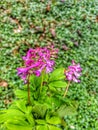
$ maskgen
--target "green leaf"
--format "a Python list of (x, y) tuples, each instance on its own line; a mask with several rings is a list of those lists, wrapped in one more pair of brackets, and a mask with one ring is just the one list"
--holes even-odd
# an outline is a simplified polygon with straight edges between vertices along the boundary
[(26, 112), (27, 114), (31, 114), (32, 112), (32, 106), (27, 106)]
[(49, 85), (49, 88), (51, 92), (56, 93), (57, 93), (57, 89), (53, 86)]
[(7, 124), (6, 127), (7, 125), (8, 130), (32, 130), (32, 126), (23, 125), (25, 126), (11, 124)]
[(25, 122), (25, 118), (18, 117), (14, 117), (12, 118), (7, 120), (5, 124), (11, 124), (25, 126), (23, 125), (28, 126), (29, 124), (26, 120)]
[(61, 119), (58, 117), (56, 116), (52, 116), (54, 117), (48, 118), (46, 119), (47, 123), (55, 125), (61, 124)]
[(16, 109), (9, 109), (5, 111), (5, 113), (0, 114), (0, 123), (3, 123), (9, 121), (7, 120), (12, 120), (13, 123), (14, 120), (18, 120), (24, 124), (25, 122), (24, 121), (26, 118), (24, 113)]
[(47, 106), (46, 105), (38, 104), (34, 106), (33, 106), (32, 110), (34, 114), (35, 113), (39, 116), (43, 118), (46, 112), (47, 108)]
[(19, 116), (24, 117), (25, 117), (24, 113), (20, 111), (17, 109), (8, 109), (6, 114), (7, 114), (8, 117), (18, 116), (21, 117)]
[(53, 86), (51, 87), (62, 88), (66, 88), (67, 84), (66, 82), (62, 81), (55, 81), (53, 83), (52, 81), (49, 85), (50, 87)]
[(64, 68), (60, 68), (55, 70), (51, 73), (49, 80), (49, 82), (54, 81), (61, 80), (65, 78), (64, 72)]
[(6, 112), (2, 113), (0, 111), (0, 123), (4, 123), (6, 120)]
[(52, 125), (48, 125), (49, 130), (62, 130), (62, 129)]
[(13, 123), (18, 122), (16, 123), (27, 125), (29, 124), (25, 121), (26, 117), (25, 119), (25, 114), (18, 110), (10, 109), (11, 110), (6, 110), (6, 112), (1, 114), (0, 115), (0, 123), (4, 123), (8, 121), (12, 122)]
[(15, 94), (18, 98), (22, 98), (27, 99), (28, 95), (27, 96), (27, 91), (23, 90), (16, 89), (18, 90), (15, 91)]
[(30, 125), (34, 126), (35, 124), (35, 122), (32, 114), (26, 114), (26, 118), (30, 124)]
[(26, 114), (25, 114), (28, 121), (33, 127), (35, 123), (34, 118), (32, 112), (32, 106), (27, 106), (27, 109)]
[[(3, 112), (2, 113), (0, 116), (1, 121), (0, 119), (1, 122), (0, 123), (4, 123), (4, 125), (10, 124), (11, 125), (18, 125), (21, 126), (19, 125), (23, 126), (25, 125), (26, 126), (31, 126), (29, 127), (34, 126), (35, 123), (34, 122), (33, 116), (31, 112), (31, 109), (27, 109), (27, 110), (26, 114), (21, 111), (17, 109), (9, 109)], [(31, 125), (29, 125), (30, 122)], [(29, 108), (31, 107), (30, 105)], [(27, 120), (29, 121), (26, 121)]]
[[(15, 90), (15, 92), (16, 97), (17, 97), (21, 99), (28, 100), (28, 93), (26, 89), (26, 91), (24, 90), (20, 90), (19, 89)], [(32, 92), (31, 94), (30, 92), (30, 100), (33, 102)]]
[(6, 126), (3, 124), (1, 125), (0, 123), (0, 130), (7, 130)]
[(36, 130), (49, 130), (47, 126), (48, 125), (37, 125), (36, 128)]
[(26, 112), (27, 110), (26, 105), (26, 101), (22, 100), (19, 100), (15, 102), (16, 105), (21, 111)]
[(54, 110), (58, 108), (62, 103), (60, 100), (54, 97), (51, 97), (50, 102), (51, 100), (50, 104), (51, 102), (50, 106), (51, 104), (51, 109)]
[(44, 120), (39, 119), (34, 121), (36, 122), (36, 123), (40, 125), (42, 124), (46, 124), (46, 121)]

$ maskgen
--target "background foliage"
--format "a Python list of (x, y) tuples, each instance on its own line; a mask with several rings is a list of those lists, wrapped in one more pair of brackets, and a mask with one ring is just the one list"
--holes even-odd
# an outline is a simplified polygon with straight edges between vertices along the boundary
[(13, 90), (18, 87), (22, 87), (23, 83), (20, 80), (16, 74), (16, 68), (22, 64), (21, 57), (31, 47), (49, 45), (52, 43), (60, 49), (59, 56), (57, 60), (57, 66), (62, 66), (67, 67), (70, 63), (72, 59), (77, 60), (75, 61), (80, 62), (83, 69), (83, 74), (81, 78), (81, 84), (72, 84), (67, 95), (67, 98), (74, 99), (79, 103), (77, 114), (72, 116), (65, 116), (66, 129), (71, 130), (69, 129), (82, 130), (94, 130), (98, 129), (98, 74), (97, 76), (98, 70), (98, 28), (98, 4), (97, 0), (78, 0), (75, 5), (73, 1), (53, 0), (50, 2), (47, 0), (2, 0), (0, 3), (0, 87), (0, 108), (3, 109), (9, 106), (10, 102), (14, 99)]

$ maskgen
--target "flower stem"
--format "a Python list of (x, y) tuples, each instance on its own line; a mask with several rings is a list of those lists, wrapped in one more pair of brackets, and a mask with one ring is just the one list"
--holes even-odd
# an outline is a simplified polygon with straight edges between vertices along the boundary
[(68, 91), (68, 89), (70, 85), (70, 81), (68, 81), (67, 88), (66, 86), (65, 92), (63, 96), (64, 97), (65, 97)]
[(28, 91), (28, 104), (30, 104), (30, 85), (29, 87), (30, 83), (29, 81), (30, 79), (30, 75), (28, 75), (28, 81), (27, 85)]
[(40, 94), (42, 89), (43, 83), (43, 74), (42, 72), (42, 77), (41, 81), (40, 92)]

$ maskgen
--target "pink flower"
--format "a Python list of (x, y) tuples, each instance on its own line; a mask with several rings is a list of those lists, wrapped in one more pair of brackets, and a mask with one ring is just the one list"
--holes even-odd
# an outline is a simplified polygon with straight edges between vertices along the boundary
[(82, 67), (81, 69), (79, 62), (77, 65), (73, 59), (72, 64), (72, 65), (68, 67), (68, 69), (69, 70), (65, 71), (65, 73), (67, 80), (76, 82), (80, 82), (80, 80), (78, 79), (81, 75)]
[(47, 60), (46, 63), (46, 73), (49, 73), (53, 71), (53, 67), (51, 66), (54, 66), (55, 62), (52, 60)]
[(27, 53), (25, 57), (24, 55), (22, 58), (24, 61), (24, 69), (23, 67), (21, 68), (17, 68), (18, 74), (26, 83), (27, 77), (30, 73), (31, 74), (35, 74), (36, 76), (40, 76), (42, 71), (44, 70), (46, 73), (49, 73), (54, 70), (53, 69), (55, 62), (51, 59), (53, 59), (53, 55), (56, 55), (58, 51), (56, 48), (55, 50), (53, 45), (52, 47), (48, 48), (46, 47), (42, 48), (38, 47), (34, 49), (30, 48)]
[(27, 81), (27, 75), (30, 73), (28, 71), (30, 70), (27, 68), (17, 68), (18, 73), (17, 71), (17, 73), (19, 77), (22, 77), (20, 78), (24, 80), (24, 83), (28, 82)]

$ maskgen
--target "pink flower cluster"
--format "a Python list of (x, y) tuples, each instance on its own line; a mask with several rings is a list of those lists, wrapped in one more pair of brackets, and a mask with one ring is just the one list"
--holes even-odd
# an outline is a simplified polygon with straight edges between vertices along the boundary
[(65, 73), (67, 80), (76, 82), (80, 82), (80, 80), (78, 79), (81, 75), (82, 67), (81, 69), (79, 62), (77, 65), (73, 59), (72, 64), (72, 65), (68, 67), (68, 69), (69, 70), (65, 71)]
[(53, 56), (54, 58), (58, 52), (58, 49), (55, 49), (54, 46), (49, 47), (51, 48), (45, 47), (43, 48), (39, 47), (35, 48), (37, 49), (30, 48), (32, 49), (29, 49), (25, 57), (24, 55), (22, 58), (24, 61), (24, 67), (18, 68), (17, 67), (18, 74), (24, 81), (26, 84), (27, 80), (27, 76), (31, 74), (35, 74), (36, 76), (40, 76), (42, 71), (44, 70), (46, 73), (51, 73), (49, 72), (53, 71), (54, 64), (55, 64), (54, 60), (52, 60)]

